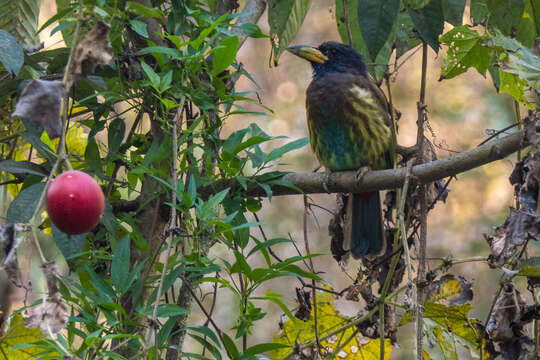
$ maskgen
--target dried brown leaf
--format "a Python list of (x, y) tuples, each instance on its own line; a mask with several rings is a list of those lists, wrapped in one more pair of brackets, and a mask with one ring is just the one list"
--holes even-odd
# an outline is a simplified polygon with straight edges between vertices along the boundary
[(518, 292), (512, 284), (508, 284), (501, 292), (495, 303), (493, 310), (486, 326), (486, 332), (491, 340), (499, 342), (509, 341), (520, 334), (516, 334), (513, 324), (519, 321), (522, 313), (526, 304), (525, 298)]
[(62, 299), (58, 290), (58, 285), (56, 269), (56, 264), (53, 262), (49, 262), (42, 265), (43, 270), (46, 278), (48, 289), (48, 297), (42, 304), (32, 309), (31, 315), (27, 320), (27, 327), (39, 327), (44, 335), (56, 334), (66, 327), (69, 316), (69, 309)]
[(70, 76), (68, 81), (67, 88), (69, 89), (78, 75), (85, 77), (93, 73), (96, 67), (107, 65), (111, 60), (113, 56), (113, 50), (109, 38), (109, 26), (102, 22), (97, 22), (94, 26), (77, 45), (74, 51), (73, 58), (69, 71)]
[(496, 264), (501, 265), (505, 263), (508, 259), (512, 257), (516, 248), (520, 246), (529, 238), (540, 241), (540, 214), (533, 214), (518, 210), (512, 209), (509, 216), (503, 225), (496, 228), (494, 235), (489, 236), (485, 236), (487, 241), (490, 246), (492, 254), (489, 256)]
[(470, 302), (473, 298), (472, 284), (462, 276), (450, 274), (446, 274), (438, 280), (430, 282), (427, 288), (427, 295), (428, 301), (435, 302), (448, 306), (457, 305), (461, 305)]
[(54, 295), (49, 297), (41, 304), (32, 309), (31, 315), (26, 322), (26, 326), (32, 328), (40, 328), (44, 336), (47, 336), (51, 334), (56, 334), (66, 327), (69, 316), (69, 309), (58, 292)]
[(24, 224), (17, 223), (15, 224), (9, 224), (0, 226), (0, 267), (5, 270), (9, 280), (17, 287), (23, 287), (17, 259), (16, 249), (23, 240), (23, 236)]
[(348, 198), (348, 194), (337, 194), (336, 198), (337, 208), (334, 217), (330, 220), (328, 230), (329, 228), (329, 234), (331, 238), (331, 242), (330, 246), (333, 257), (339, 262), (346, 262), (348, 257), (348, 251), (344, 249), (344, 234), (345, 222), (346, 206)]
[(62, 124), (60, 116), (60, 111), (61, 101), (64, 90), (62, 83), (59, 81), (37, 80), (32, 80), (23, 91), (16, 105), (15, 111), (11, 116), (17, 116), (37, 126), (41, 129), (45, 129), (51, 139), (58, 137), (62, 134)]

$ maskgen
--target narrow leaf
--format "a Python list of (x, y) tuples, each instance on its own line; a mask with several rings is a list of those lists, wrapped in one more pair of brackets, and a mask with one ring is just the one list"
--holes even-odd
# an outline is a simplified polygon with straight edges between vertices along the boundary
[(123, 293), (128, 285), (128, 281), (130, 269), (130, 239), (128, 234), (119, 241), (114, 252), (114, 256), (111, 265), (111, 279), (116, 289), (121, 293)]
[(388, 39), (391, 34), (399, 12), (400, 4), (400, 0), (388, 0), (384, 1), (374, 0), (359, 0), (357, 9), (358, 15), (358, 22), (360, 30), (368, 48), (371, 58), (375, 59), (377, 55)]
[(302, 24), (311, 4), (311, 0), (270, 0), (268, 3), (268, 20), (270, 27), (270, 31), (271, 37), (276, 37), (278, 40), (278, 44), (273, 44), (274, 56), (274, 62), (278, 61), (280, 55), (295, 37)]
[(6, 223), (27, 223), (31, 218), (36, 209), (41, 195), (45, 188), (45, 183), (40, 182), (32, 185), (26, 188), (19, 193), (11, 203), (7, 211), (6, 219)]
[(3, 30), (0, 30), (0, 61), (6, 70), (13, 75), (17, 76), (23, 64), (24, 60), (24, 54), (23, 49), (18, 43), (16, 39), (7, 32)]

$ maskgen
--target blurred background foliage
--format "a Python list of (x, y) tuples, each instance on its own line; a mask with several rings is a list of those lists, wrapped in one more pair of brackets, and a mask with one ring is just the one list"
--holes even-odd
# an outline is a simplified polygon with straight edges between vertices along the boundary
[[(490, 252), (483, 235), (488, 234), (506, 218), (513, 203), (513, 189), (508, 180), (516, 158), (512, 156), (459, 175), (450, 187), (451, 192), (445, 204), (439, 203), (429, 215), (428, 238), (428, 257), (454, 257), (487, 256)], [(446, 48), (437, 53), (429, 50), (426, 102), (428, 106), (429, 120), (428, 136), (434, 144), (439, 158), (475, 147), (493, 132), (515, 122), (513, 99), (507, 94), (498, 94), (488, 74), (484, 77), (472, 69), (458, 77), (441, 81), (440, 71)], [(248, 40), (236, 57), (249, 72), (254, 81), (242, 76), (236, 84), (237, 91), (257, 90), (262, 103), (274, 111), (266, 116), (237, 115), (227, 122), (222, 131), (223, 138), (255, 121), (270, 136), (286, 135), (291, 139), (284, 139), (282, 143), (307, 136), (305, 108), (305, 90), (311, 79), (311, 69), (305, 62), (284, 53), (275, 64), (272, 57), (273, 50), (266, 38)], [(416, 140), (417, 101), (420, 87), (421, 52), (417, 46), (399, 60), (399, 68), (390, 77), (394, 105), (402, 114), (399, 124), (398, 144), (412, 146)], [(355, 278), (358, 264), (353, 261), (349, 262), (346, 276), (330, 255), (327, 226), (330, 216), (326, 210), (313, 208), (314, 216), (309, 218), (308, 229), (312, 252), (327, 254), (314, 259), (316, 269), (322, 273), (324, 278), (334, 279), (333, 284), (336, 289), (343, 289)], [(261, 215), (269, 239), (289, 234), (298, 242), (302, 237), (302, 220), (304, 204), (301, 196), (279, 196), (264, 200)], [(318, 0), (312, 2), (306, 17), (292, 44), (305, 44), (316, 45), (329, 40), (340, 41), (336, 20), (335, 1)], [(470, 316), (486, 319), (498, 282), (499, 274), (490, 270), (483, 261), (454, 266), (454, 272), (465, 276), (474, 283), (473, 309)], [(308, 146), (300, 151), (292, 152), (283, 157), (280, 167), (281, 171), (310, 172), (319, 165)], [(278, 331), (282, 312), (277, 305), (268, 304), (267, 309), (269, 314), (265, 321), (270, 325), (255, 327), (250, 343), (270, 342)], [(295, 306), (293, 287), (298, 283), (290, 277), (286, 282), (280, 279), (268, 282), (256, 292), (262, 296), (268, 289), (285, 295), (283, 301), (291, 308)], [(236, 318), (229, 315), (236, 312), (237, 305), (228, 294), (219, 297), (215, 314), (226, 328), (235, 326)], [(400, 329), (401, 349), (394, 349), (393, 359), (412, 359), (412, 338), (404, 335), (414, 330), (410, 324)], [(61, 46), (61, 32), (48, 36), (54, 24), (40, 34), (46, 50)], [(43, 0), (38, 20), (42, 24), (56, 13), (55, 0)], [(335, 195), (311, 195), (312, 201), (323, 208), (332, 210), (335, 205)], [(358, 303), (338, 299), (339, 310), (344, 314), (353, 315), (359, 310)], [(224, 245), (217, 245), (212, 250), (213, 255), (227, 259), (232, 256)], [(296, 250), (291, 246), (276, 248), (277, 255), (292, 256)], [(263, 33), (270, 33), (266, 13), (259, 23)], [(77, 149), (77, 137), (83, 136), (78, 129), (67, 142)], [(191, 316), (194, 323), (204, 322), (204, 314), (194, 312)], [(471, 23), (468, 5), (463, 18), (464, 23)], [(245, 108), (260, 112), (260, 107), (246, 102)], [(211, 291), (211, 285), (202, 284), (202, 292)], [(452, 25), (446, 24), (445, 32), (451, 29)], [(18, 293), (20, 305), (24, 294)], [(260, 235), (254, 228), (251, 234)], [(532, 250), (537, 251), (537, 246), (533, 243)], [(15, 160), (23, 156), (16, 154)]]

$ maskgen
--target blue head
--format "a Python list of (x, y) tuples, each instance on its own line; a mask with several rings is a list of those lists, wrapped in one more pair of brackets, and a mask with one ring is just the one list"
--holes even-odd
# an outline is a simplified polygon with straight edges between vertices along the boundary
[(367, 76), (367, 69), (362, 56), (350, 46), (335, 42), (330, 41), (322, 44), (317, 48), (301, 45), (288, 47), (287, 50), (295, 55), (305, 59), (309, 61), (313, 68), (315, 77), (332, 72), (338, 72), (355, 74)]

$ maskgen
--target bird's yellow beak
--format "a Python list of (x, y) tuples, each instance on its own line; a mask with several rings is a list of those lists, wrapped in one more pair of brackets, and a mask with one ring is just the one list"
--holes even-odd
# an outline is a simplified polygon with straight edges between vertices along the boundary
[(321, 64), (328, 60), (328, 59), (321, 51), (316, 48), (310, 46), (302, 45), (298, 45), (294, 46), (286, 47), (286, 50), (295, 55), (311, 62), (321, 63)]

